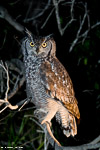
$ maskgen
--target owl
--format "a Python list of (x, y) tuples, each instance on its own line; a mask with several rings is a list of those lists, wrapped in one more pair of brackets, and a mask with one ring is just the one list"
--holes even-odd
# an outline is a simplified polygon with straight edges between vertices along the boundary
[(52, 37), (50, 36), (43, 37), (35, 39), (31, 34), (31, 33), (27, 32), (27, 37), (24, 38), (22, 42), (22, 47), (23, 57), (25, 67), (26, 85), (27, 97), (30, 98), (32, 103), (34, 103), (35, 107), (36, 107), (35, 114), (38, 114), (38, 118), (42, 125), (45, 124), (49, 133), (54, 140), (59, 146), (60, 144), (58, 141), (53, 135), (51, 131), (51, 120), (55, 117), (57, 122), (61, 125), (63, 132), (66, 137), (73, 136), (77, 135), (77, 127), (75, 117), (78, 119), (80, 118), (80, 114), (77, 101), (75, 97), (75, 95), (72, 82), (68, 73), (64, 67), (58, 59), (57, 60), (56, 53), (56, 44)]

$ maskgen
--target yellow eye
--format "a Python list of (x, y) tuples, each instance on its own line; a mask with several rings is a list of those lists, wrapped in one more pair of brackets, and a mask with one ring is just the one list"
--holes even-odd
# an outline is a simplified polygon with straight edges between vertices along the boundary
[(33, 47), (34, 47), (34, 46), (33, 42), (30, 42), (30, 46)]
[(47, 43), (42, 43), (42, 47), (45, 48), (47, 45)]

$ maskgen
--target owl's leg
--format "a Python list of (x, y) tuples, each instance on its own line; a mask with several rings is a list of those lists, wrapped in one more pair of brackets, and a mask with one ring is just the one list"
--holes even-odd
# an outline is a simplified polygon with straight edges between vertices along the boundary
[(48, 132), (55, 142), (60, 146), (61, 146), (61, 145), (54, 136), (50, 128), (51, 124), (51, 120), (55, 115), (57, 112), (59, 108), (59, 105), (55, 100), (51, 99), (46, 100), (48, 101), (48, 103), (47, 107), (48, 113), (45, 118), (41, 123), (42, 124), (44, 124), (45, 123), (47, 127)]
[(49, 98), (50, 99), (47, 99), (48, 104), (47, 102), (47, 108), (46, 108), (48, 112), (48, 113), (45, 118), (41, 123), (42, 124), (46, 123), (44, 122), (49, 122), (47, 123), (51, 124), (51, 120), (55, 115), (57, 112), (59, 108), (59, 104), (54, 100)]

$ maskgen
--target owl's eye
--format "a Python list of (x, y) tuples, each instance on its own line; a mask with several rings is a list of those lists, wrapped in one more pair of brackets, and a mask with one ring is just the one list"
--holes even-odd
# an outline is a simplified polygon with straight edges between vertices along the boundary
[(42, 47), (45, 48), (47, 45), (47, 43), (42, 43)]
[(33, 42), (30, 42), (30, 46), (33, 47), (34, 47), (34, 46)]

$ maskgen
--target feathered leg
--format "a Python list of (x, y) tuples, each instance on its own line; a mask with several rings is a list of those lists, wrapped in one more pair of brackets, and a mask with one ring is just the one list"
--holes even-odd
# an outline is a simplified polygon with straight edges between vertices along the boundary
[(51, 120), (55, 115), (57, 112), (59, 108), (59, 104), (54, 100), (52, 99), (48, 99), (48, 106), (47, 104), (48, 113), (45, 118), (41, 123), (42, 124), (44, 124), (45, 122), (48, 132), (55, 142), (60, 146), (62, 145), (58, 142), (58, 141), (54, 136), (52, 132), (50, 127), (51, 125)]

